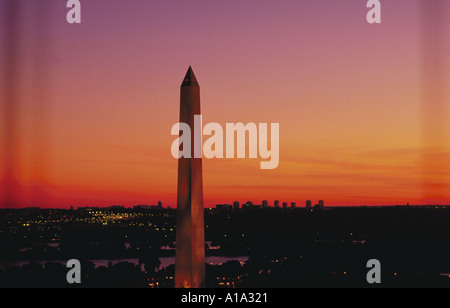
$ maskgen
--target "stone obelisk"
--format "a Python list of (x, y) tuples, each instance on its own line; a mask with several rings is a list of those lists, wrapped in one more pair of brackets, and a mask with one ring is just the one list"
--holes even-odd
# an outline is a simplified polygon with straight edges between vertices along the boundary
[(180, 157), (178, 161), (177, 215), (176, 236), (175, 286), (179, 288), (194, 288), (205, 287), (205, 253), (204, 230), (203, 189), (202, 174), (202, 159), (194, 157), (195, 146), (201, 146), (201, 142), (196, 144), (194, 140), (195, 135), (199, 133), (194, 131), (194, 115), (200, 115), (200, 87), (194, 74), (190, 66), (181, 86), (180, 109), (180, 123), (187, 123), (191, 129), (191, 158)]

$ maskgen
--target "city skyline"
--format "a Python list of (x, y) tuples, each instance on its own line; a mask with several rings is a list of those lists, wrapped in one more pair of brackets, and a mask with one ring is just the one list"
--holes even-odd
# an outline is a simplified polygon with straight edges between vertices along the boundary
[[(55, 1), (33, 2), (29, 6), (19, 5), (16, 29), (18, 33), (16, 83), (17, 109), (8, 116), (16, 125), (15, 149), (0, 151), (0, 160), (12, 154), (12, 166), (0, 165), (0, 198), (9, 193), (14, 196), (15, 206), (62, 207), (151, 204), (161, 200), (166, 204), (176, 205), (177, 161), (170, 154), (171, 137), (170, 129), (177, 120), (179, 78), (191, 64), (202, 77), (202, 100), (205, 122), (280, 122), (280, 163), (276, 170), (260, 170), (256, 161), (241, 159), (204, 160), (204, 208), (235, 200), (276, 200), (293, 202), (303, 206), (305, 200), (326, 200), (328, 206), (419, 204), (450, 204), (450, 177), (447, 164), (450, 159), (449, 107), (423, 104), (423, 93), (439, 93), (444, 100), (450, 97), (448, 50), (450, 46), (445, 32), (423, 31), (422, 7), (419, 1), (402, 0), (383, 3), (383, 23), (370, 26), (365, 19), (367, 10), (365, 1), (287, 1), (282, 4), (275, 1), (234, 1), (223, 3), (173, 1), (166, 3), (148, 1), (131, 3), (100, 1), (83, 3), (82, 24), (67, 25), (65, 3)], [(442, 57), (440, 75), (443, 81), (441, 87), (430, 85), (424, 90), (423, 80), (436, 65), (431, 58)], [(441, 138), (426, 138), (428, 130), (424, 122), (439, 123)], [(449, 29), (450, 18), (440, 18), (441, 29)], [(449, 4), (442, 0), (442, 17), (449, 12)], [(0, 48), (0, 60), (6, 62), (5, 48)], [(438, 39), (443, 39), (439, 49), (434, 48)], [(1, 74), (0, 83), (4, 86), (6, 77)], [(2, 109), (1, 128), (6, 116)], [(6, 168), (14, 171), (5, 178)]]
[[(238, 210), (222, 208), (205, 210), (205, 252), (206, 282), (208, 288), (285, 287), (364, 287), (449, 287), (449, 273), (448, 225), (450, 207), (402, 207), (370, 208), (355, 207), (318, 209), (293, 208), (242, 208)], [(177, 241), (176, 236), (176, 209), (111, 207), (106, 209), (88, 208), (54, 210), (50, 209), (0, 209), (3, 248), (0, 252), (0, 287), (124, 287), (171, 288), (175, 286)], [(81, 285), (75, 286), (66, 280), (66, 260), (74, 258), (82, 261)], [(369, 270), (365, 264), (374, 258), (381, 263), (381, 284), (374, 285), (366, 276)]]

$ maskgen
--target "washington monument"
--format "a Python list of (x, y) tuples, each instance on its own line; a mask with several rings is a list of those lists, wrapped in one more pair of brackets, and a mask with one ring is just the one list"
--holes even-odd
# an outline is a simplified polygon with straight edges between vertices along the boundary
[[(176, 242), (175, 287), (180, 288), (194, 288), (205, 287), (205, 253), (204, 230), (203, 190), (202, 175), (202, 158), (194, 158), (194, 146), (190, 158), (179, 157), (178, 164), (177, 210)], [(194, 115), (200, 115), (200, 87), (194, 74), (190, 66), (181, 86), (180, 109), (180, 123), (185, 123), (189, 125), (192, 131), (191, 138), (191, 144), (200, 144), (201, 150), (201, 142), (193, 142), (199, 132), (194, 131)]]

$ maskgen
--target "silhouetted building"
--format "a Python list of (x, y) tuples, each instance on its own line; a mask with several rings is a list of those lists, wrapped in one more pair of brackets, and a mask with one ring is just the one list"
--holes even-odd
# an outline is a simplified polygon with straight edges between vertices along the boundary
[(275, 208), (279, 208), (279, 205), (280, 201), (279, 200), (275, 200), (274, 202), (274, 206)]
[(264, 208), (268, 207), (268, 201), (267, 200), (263, 200), (262, 203), (262, 207)]
[(233, 209), (235, 210), (239, 210), (240, 204), (238, 201), (234, 201), (233, 204)]
[(246, 209), (247, 210), (252, 208), (252, 203), (247, 202), (242, 204), (242, 209)]
[(216, 209), (221, 210), (230, 210), (232, 209), (232, 205), (228, 204), (217, 204), (216, 207)]
[(291, 202), (291, 208), (296, 208), (296, 203), (295, 202)]
[(314, 208), (315, 209), (320, 210), (324, 208), (324, 202), (323, 200), (319, 200), (318, 202), (319, 203), (315, 205)]
[(306, 203), (306, 208), (308, 208), (308, 209), (312, 207), (312, 203), (311, 200), (307, 200)]
[(288, 203), (286, 202), (284, 202), (282, 203), (283, 209), (287, 209), (288, 207)]

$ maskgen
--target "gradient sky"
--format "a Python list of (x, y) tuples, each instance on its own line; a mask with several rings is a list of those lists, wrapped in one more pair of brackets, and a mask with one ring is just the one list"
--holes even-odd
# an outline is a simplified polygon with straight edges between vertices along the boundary
[[(328, 205), (450, 204), (450, 79), (450, 31), (427, 31), (428, 24), (434, 25), (418, 1), (406, 0), (382, 1), (382, 25), (369, 25), (366, 20), (366, 0), (230, 0), (226, 1), (192, 0), (153, 1), (145, 0), (82, 0), (82, 24), (72, 26), (66, 22), (66, 0), (17, 0), (21, 4), (18, 18), (16, 80), (17, 107), (11, 116), (17, 125), (17, 148), (14, 153), (15, 198), (20, 206), (93, 206), (153, 204), (162, 199), (164, 205), (176, 206), (177, 163), (170, 151), (174, 137), (169, 132), (179, 116), (179, 88), (188, 66), (192, 66), (201, 86), (201, 99), (204, 122), (280, 123), (280, 163), (276, 170), (259, 169), (260, 159), (219, 159), (203, 161), (205, 207), (223, 203), (268, 200), (270, 205), (276, 199), (304, 206), (305, 199), (322, 200)], [(450, 3), (441, 0), (441, 29), (450, 29)], [(2, 39), (0, 54), (4, 66), (7, 44)], [(439, 67), (439, 84), (428, 82), (434, 72)], [(6, 75), (2, 74), (0, 81), (5, 84)], [(2, 163), (0, 173), (7, 168)]]

